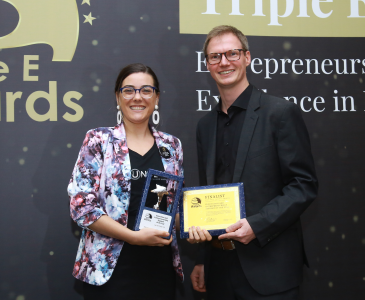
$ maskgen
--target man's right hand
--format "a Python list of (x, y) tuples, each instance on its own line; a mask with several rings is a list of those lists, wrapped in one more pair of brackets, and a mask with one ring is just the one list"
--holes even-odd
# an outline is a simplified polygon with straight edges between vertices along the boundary
[(204, 266), (203, 264), (199, 264), (195, 266), (190, 276), (193, 287), (193, 289), (199, 292), (206, 292), (206, 289), (204, 277)]

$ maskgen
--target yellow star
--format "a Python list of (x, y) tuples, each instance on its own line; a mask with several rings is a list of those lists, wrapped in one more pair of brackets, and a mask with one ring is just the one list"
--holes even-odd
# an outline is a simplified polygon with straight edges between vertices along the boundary
[(90, 14), (88, 16), (84, 15), (85, 19), (84, 23), (89, 22), (92, 26), (92, 21), (97, 18), (92, 17), (92, 13), (90, 11)]
[(85, 4), (86, 2), (90, 7), (90, 0), (83, 0), (82, 4), (81, 5)]

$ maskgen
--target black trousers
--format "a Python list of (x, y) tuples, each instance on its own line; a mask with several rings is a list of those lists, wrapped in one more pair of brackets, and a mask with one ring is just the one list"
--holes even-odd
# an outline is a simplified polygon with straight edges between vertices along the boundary
[(211, 255), (209, 261), (209, 272), (206, 274), (207, 300), (222, 300), (220, 299), (229, 300), (297, 300), (299, 296), (299, 287), (280, 293), (271, 295), (262, 295), (252, 288), (245, 275), (242, 269), (236, 250), (223, 250), (215, 248), (211, 248)]

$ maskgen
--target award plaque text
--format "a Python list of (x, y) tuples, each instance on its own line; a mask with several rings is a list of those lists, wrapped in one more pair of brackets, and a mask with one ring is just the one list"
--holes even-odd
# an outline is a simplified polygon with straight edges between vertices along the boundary
[(246, 216), (245, 211), (243, 185), (243, 183), (239, 183), (235, 184), (230, 184), (210, 186), (190, 188), (183, 188), (183, 196), (180, 205), (180, 234), (181, 238), (188, 238), (188, 229), (193, 226), (203, 228), (209, 231), (211, 235), (219, 235), (225, 233), (226, 228)]

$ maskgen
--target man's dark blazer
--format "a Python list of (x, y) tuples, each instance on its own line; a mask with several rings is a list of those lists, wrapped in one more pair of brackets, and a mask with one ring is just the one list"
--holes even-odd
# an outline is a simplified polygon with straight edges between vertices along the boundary
[[(264, 295), (275, 294), (298, 286), (302, 280), (303, 263), (307, 263), (304, 251), (300, 216), (316, 197), (318, 187), (308, 133), (299, 108), (294, 104), (286, 100), (271, 96), (258, 90), (254, 86), (247, 110), (239, 142), (233, 178), (233, 183), (243, 182), (245, 195), (247, 219), (257, 237), (247, 245), (235, 241), (236, 249), (244, 272), (252, 287), (258, 292)], [(197, 128), (197, 140), (199, 175), (200, 185), (214, 185), (215, 177), (217, 117), (217, 111), (213, 109), (199, 121)], [(210, 271), (208, 262), (210, 246), (207, 244), (205, 254), (205, 275)]]

